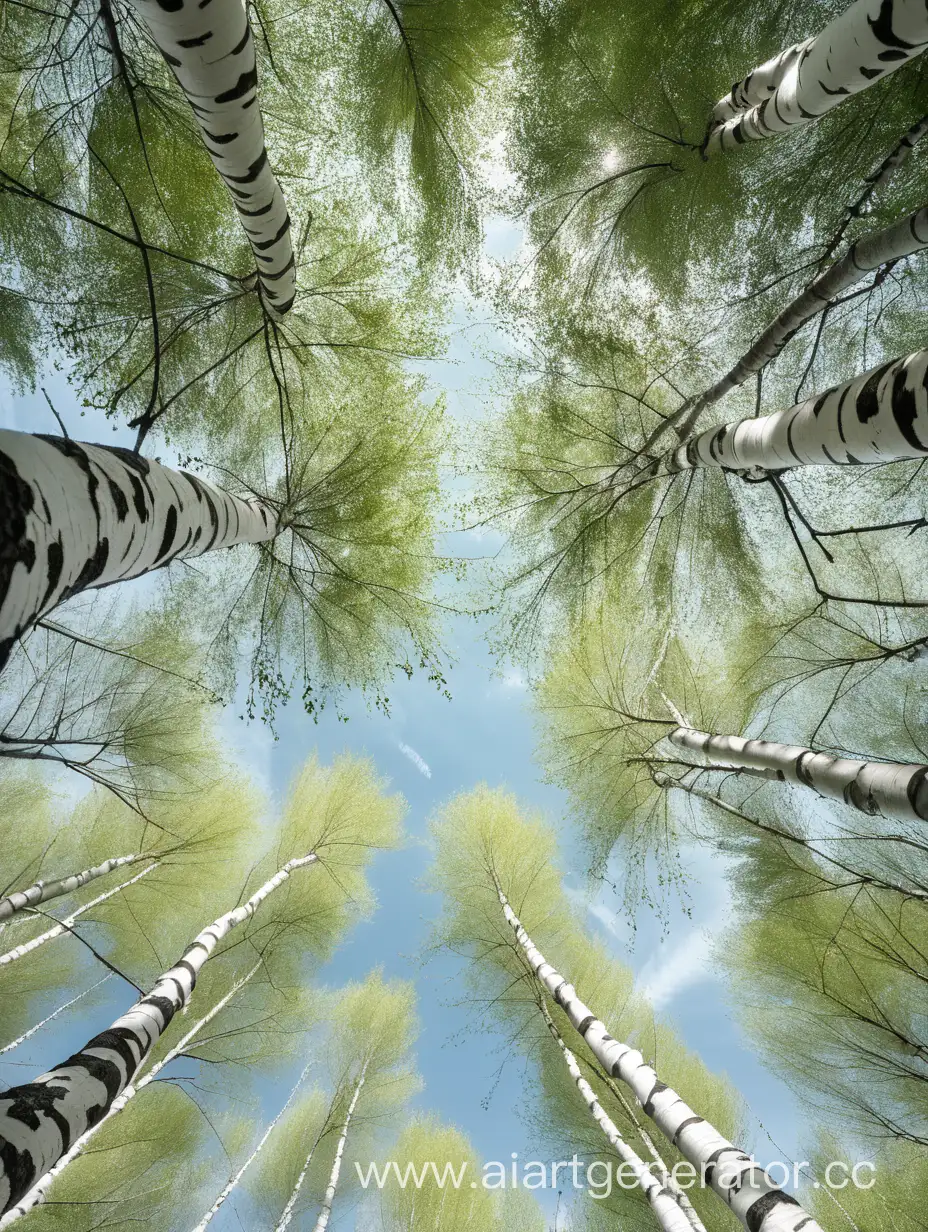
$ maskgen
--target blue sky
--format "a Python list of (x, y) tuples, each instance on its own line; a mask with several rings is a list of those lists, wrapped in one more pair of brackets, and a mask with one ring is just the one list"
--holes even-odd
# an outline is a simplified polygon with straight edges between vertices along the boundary
[[(425, 1086), (415, 1103), (466, 1131), (481, 1158), (506, 1160), (513, 1150), (528, 1159), (535, 1145), (519, 1114), (525, 1103), (523, 1062), (513, 1058), (496, 1077), (504, 1055), (500, 1038), (477, 1030), (467, 1008), (456, 1004), (455, 961), (445, 955), (423, 966), (419, 958), (440, 903), (419, 884), (430, 860), (425, 841), (428, 817), (443, 800), (482, 781), (507, 787), (561, 825), (567, 886), (589, 925), (622, 961), (629, 963), (657, 1005), (711, 1069), (729, 1075), (750, 1108), (749, 1143), (762, 1159), (794, 1158), (805, 1138), (791, 1094), (752, 1054), (729, 1008), (725, 984), (713, 974), (712, 943), (729, 923), (729, 893), (723, 865), (701, 849), (684, 853), (692, 876), (692, 915), (675, 914), (665, 932), (655, 920), (641, 919), (633, 945), (611, 890), (587, 902), (581, 868), (572, 865), (569, 818), (564, 794), (542, 783), (542, 769), (535, 761), (531, 695), (522, 671), (493, 662), (481, 623), (461, 617), (450, 624), (447, 641), (454, 663), (449, 675), (450, 702), (420, 675), (408, 681), (401, 675), (391, 690), (391, 717), (367, 710), (362, 698), (347, 699), (347, 725), (327, 710), (316, 725), (295, 705), (279, 713), (277, 742), (259, 723), (246, 728), (230, 709), (223, 718), (224, 730), (240, 761), (280, 800), (297, 766), (316, 748), (325, 760), (345, 749), (367, 753), (409, 802), (407, 847), (376, 857), (372, 877), (380, 905), (374, 918), (357, 926), (322, 974), (330, 985), (361, 977), (380, 964), (388, 975), (415, 979), (422, 1030), (416, 1055)], [(480, 353), (481, 346), (503, 345), (479, 305), (458, 314), (448, 362), (428, 367), (433, 386), (447, 391), (450, 412), (460, 418), (485, 414), (491, 365)], [(47, 385), (73, 436), (131, 445), (130, 433), (114, 431), (93, 411), (80, 420), (66, 385), (57, 377)], [(7, 426), (46, 432), (57, 430), (41, 395), (13, 399), (3, 390), (0, 422)], [(447, 549), (471, 556), (496, 551), (500, 539), (463, 532), (448, 536)], [(121, 996), (111, 981), (65, 1032), (78, 1034)], [(519, 245), (519, 234), (501, 223), (490, 230), (489, 251), (505, 257)], [(332, 1225), (347, 1232), (353, 1226), (354, 1212), (348, 1209)], [(17, 1081), (24, 1071), (3, 1069), (6, 1081)]]

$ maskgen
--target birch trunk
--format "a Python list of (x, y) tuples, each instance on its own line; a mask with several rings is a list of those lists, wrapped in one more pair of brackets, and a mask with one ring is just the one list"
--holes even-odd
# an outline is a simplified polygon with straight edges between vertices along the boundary
[(5, 494), (0, 519), (0, 669), (6, 661), (16, 640), (55, 606), (78, 592), (139, 576), (178, 560), (244, 542), (256, 543), (273, 539), (279, 529), (274, 509), (258, 501), (240, 499), (187, 472), (172, 470), (124, 449), (77, 443), (69, 439), (0, 430), (0, 486)]
[(644, 1194), (663, 1232), (692, 1232), (692, 1224), (678, 1203), (674, 1194), (655, 1177), (645, 1163), (625, 1140), (615, 1124), (602, 1108), (589, 1082), (584, 1078), (574, 1055), (567, 1047), (542, 1000), (542, 1010), (549, 1030), (559, 1047), (568, 1070), (588, 1108), (607, 1140), (623, 1161), (631, 1170)]
[(48, 1023), (112, 977), (113, 972), (109, 972), (100, 980), (71, 999), (58, 1007), (50, 1014), (31, 1027), (20, 1036), (1, 1048), (0, 1052), (1, 1056), (15, 1049), (35, 1034)]
[(686, 1215), (694, 1232), (706, 1232), (706, 1229), (689, 1199), (685, 1190), (680, 1187), (657, 1148), (651, 1136), (645, 1129), (636, 1115), (632, 1106), (622, 1093), (617, 1084), (608, 1075), (602, 1074), (612, 1094), (621, 1105), (632, 1123), (654, 1166), (658, 1179), (673, 1195), (676, 1201)]
[(156, 861), (131, 878), (107, 891), (76, 910), (63, 920), (45, 932), (0, 955), (0, 967), (7, 965), (21, 958), (50, 941), (70, 931), (74, 924), (83, 914), (114, 896), (141, 879), (160, 865), (160, 861)]
[(707, 390), (664, 421), (653, 439), (684, 418), (678, 434), (683, 440), (688, 436), (702, 412), (732, 389), (738, 387), (773, 361), (800, 328), (820, 313), (836, 298), (855, 284), (867, 273), (920, 251), (928, 246), (928, 207), (924, 207), (886, 228), (861, 237), (850, 246), (842, 258), (817, 278), (776, 317), (752, 346), (724, 376)]
[(708, 430), (680, 445), (666, 459), (670, 473), (699, 468), (772, 471), (803, 465), (857, 465), (925, 458), (928, 448), (928, 349), (891, 361), (787, 409), (763, 417), (747, 418)]
[(848, 97), (863, 90), (904, 65), (928, 46), (928, 12), (923, 0), (856, 0), (816, 35), (757, 68), (720, 100), (712, 111), (704, 149), (707, 155), (735, 148), (746, 141), (764, 139), (815, 121)]
[(638, 1051), (613, 1038), (602, 1023), (579, 998), (571, 984), (549, 964), (535, 946), (511, 908), (494, 873), (497, 894), (506, 919), (515, 934), (535, 975), (558, 1003), (608, 1075), (627, 1084), (646, 1113), (738, 1217), (748, 1232), (797, 1232), (800, 1227), (807, 1232), (822, 1232), (819, 1226), (794, 1199), (773, 1182), (759, 1164), (719, 1133), (711, 1124), (688, 1107), (673, 1089), (664, 1084)]
[(195, 0), (128, 0), (168, 64), (190, 104), (208, 154), (228, 190), (254, 253), (263, 302), (276, 317), (285, 314), (293, 304), (296, 289), (294, 254), (290, 232), (291, 222), (282, 190), (270, 165), (257, 93), (258, 79), (255, 44), (242, 0), (210, 0), (206, 5)]
[(314, 1227), (314, 1232), (325, 1232), (329, 1222), (340, 1173), (342, 1159), (347, 1139), (349, 1127), (365, 1078), (368, 1062), (364, 1062), (341, 1129), (333, 1163), (321, 1208)]
[(811, 38), (786, 49), (754, 69), (742, 80), (734, 83), (730, 92), (715, 105), (711, 113), (709, 129), (738, 118), (746, 111), (767, 101), (782, 84), (787, 74), (795, 69), (798, 61), (806, 54), (815, 39)]
[(9, 1089), (0, 1096), (0, 1211), (4, 1212), (0, 1227), (5, 1228), (34, 1204), (16, 1205), (47, 1174), (78, 1139), (104, 1117), (127, 1086), (177, 1012), (187, 1005), (200, 970), (223, 938), (236, 926), (250, 918), (265, 899), (289, 878), (291, 871), (317, 861), (315, 852), (288, 862), (242, 905), (222, 915), (198, 935), (174, 967), (165, 972), (148, 995), (58, 1067), (25, 1084)]
[(130, 1083), (114, 1101), (107, 1112), (78, 1138), (69, 1149), (45, 1175), (20, 1201), (16, 1208), (0, 1221), (0, 1227), (5, 1227), (33, 1208), (46, 1202), (51, 1185), (70, 1163), (84, 1153), (92, 1139), (106, 1122), (123, 1110), (130, 1100), (154, 1080), (162, 1069), (184, 1052), (190, 1042), (233, 998), (263, 965), (263, 960), (259, 960), (247, 975), (237, 982), (229, 992), (202, 1018), (187, 1032), (179, 1042), (136, 1083)]
[(872, 762), (834, 756), (805, 747), (760, 740), (748, 740), (734, 735), (715, 735), (687, 728), (677, 728), (670, 733), (670, 739), (677, 747), (704, 754), (708, 759), (723, 759), (729, 765), (763, 773), (768, 777), (809, 787), (820, 795), (840, 800), (865, 814), (909, 820), (928, 820), (928, 765)]
[[(756, 830), (769, 835), (782, 843), (795, 845), (809, 852), (817, 859), (850, 876), (855, 884), (866, 884), (902, 895), (906, 899), (928, 902), (928, 887), (919, 885), (914, 878), (912, 884), (907, 886), (878, 875), (866, 873), (816, 847), (815, 843), (828, 840), (810, 840), (777, 827), (763, 823), (749, 816), (714, 793), (699, 788), (692, 784), (672, 777), (662, 772), (652, 773), (655, 784), (666, 790), (679, 789), (710, 804)], [(894, 839), (880, 837), (879, 841), (892, 843)]]
[(0, 898), (0, 921), (7, 920), (16, 913), (55, 897), (71, 894), (88, 882), (104, 875), (116, 868), (138, 862), (144, 858), (140, 853), (111, 858), (98, 865), (68, 876), (46, 882), (38, 881), (26, 889), (13, 892)]
[(246, 1172), (262, 1150), (273, 1131), (292, 1103), (313, 1062), (306, 1065), (284, 1104), (268, 1126), (252, 1153), (220, 1193), (210, 1209), (196, 1226), (193, 1232), (203, 1232), (238, 1185)]

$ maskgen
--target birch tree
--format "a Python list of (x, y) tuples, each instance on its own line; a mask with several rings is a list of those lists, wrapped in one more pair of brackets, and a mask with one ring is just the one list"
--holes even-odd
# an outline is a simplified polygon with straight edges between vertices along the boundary
[[(869, 82), (859, 75), (856, 82), (874, 89), (832, 97), (844, 106), (814, 123), (804, 123), (791, 143), (762, 142), (763, 149), (743, 148), (736, 158), (702, 158), (700, 149), (706, 134), (706, 99), (720, 97), (736, 73), (753, 64), (765, 66), (751, 78), (756, 89), (769, 83), (781, 68), (794, 79), (799, 54), (815, 43), (817, 57), (825, 50), (824, 31), (864, 21), (866, 48), (887, 51), (865, 20), (874, 5), (830, 3), (812, 10), (792, 4), (760, 12), (738, 4), (708, 13), (690, 5), (678, 5), (672, 13), (646, 6), (574, 5), (565, 1), (523, 18), (515, 85), (518, 101), (509, 131), (506, 150), (521, 208), (528, 212), (533, 279), (562, 286), (561, 294), (580, 312), (595, 301), (598, 309), (628, 295), (631, 269), (656, 287), (662, 301), (679, 303), (701, 292), (688, 275), (731, 277), (730, 298), (751, 294), (813, 256), (804, 246), (826, 251), (848, 207), (860, 196), (859, 180), (881, 166), (923, 112), (918, 38), (908, 48), (894, 47)], [(906, 172), (887, 190), (903, 214), (917, 205), (917, 177)], [(910, 32), (924, 20), (914, 6), (897, 7), (877, 29), (891, 38), (892, 20), (909, 24)], [(740, 54), (730, 69), (725, 50), (736, 30)], [(903, 70), (884, 82), (891, 64)], [(695, 332), (701, 332), (706, 320), (696, 315)]]
[[(436, 564), (431, 547), (436, 499), (435, 470), (442, 437), (439, 413), (399, 406), (407, 390), (401, 381), (383, 392), (396, 400), (391, 413), (385, 406), (376, 432), (362, 437), (358, 420), (332, 420), (290, 455), (284, 476), (270, 486), (259, 457), (235, 485), (247, 493), (250, 479), (264, 487), (266, 496), (241, 498), (197, 476), (100, 446), (84, 446), (10, 433), (4, 439), (20, 510), (6, 528), (12, 563), (1, 608), (7, 656), (15, 639), (65, 597), (237, 544), (257, 545), (249, 568), (235, 567), (225, 588), (209, 587), (214, 613), (213, 651), (253, 637), (252, 685), (255, 696), (264, 688), (272, 704), (288, 691), (295, 674), (301, 681), (311, 710), (314, 691), (326, 694), (326, 679), (375, 687), (384, 683), (395, 659), (433, 660), (436, 609), (425, 592)], [(42, 492), (46, 487), (52, 511), (56, 492), (68, 496), (68, 515), (62, 523), (45, 519)]]
[[(445, 909), (436, 934), (441, 943), (474, 962), (466, 982), (475, 996), (506, 1024), (506, 1039), (539, 1040), (545, 1103), (533, 1120), (558, 1134), (552, 1145), (557, 1152), (582, 1150), (586, 1157), (601, 1158), (603, 1137), (575, 1092), (575, 1079), (566, 1073), (563, 1058), (538, 1012), (535, 965), (512, 930), (493, 877), (508, 887), (524, 916), (529, 910), (547, 949), (556, 946), (563, 965), (584, 995), (614, 1007), (625, 1031), (652, 1041), (648, 1044), (662, 1060), (662, 1080), (682, 1089), (694, 1107), (733, 1134), (738, 1104), (725, 1082), (710, 1075), (669, 1030), (656, 1022), (632, 990), (631, 973), (582, 934), (572, 917), (556, 869), (553, 832), (536, 816), (526, 816), (511, 796), (484, 787), (450, 801), (432, 829), (437, 852), (431, 880), (445, 894)], [(640, 1092), (623, 1103), (612, 1087), (614, 1077), (621, 1083), (620, 1069), (602, 1061), (589, 1023), (577, 1037), (573, 1030), (587, 1015), (576, 1018), (570, 1005), (575, 988), (558, 975), (561, 990), (549, 1010), (564, 1041), (575, 1046), (582, 1077), (596, 1090), (601, 1106), (629, 1144), (638, 1143), (651, 1161), (645, 1117), (635, 1105), (636, 1098), (664, 1131), (661, 1116)], [(688, 1159), (686, 1142), (671, 1131), (665, 1144), (659, 1135), (650, 1141), (668, 1171), (680, 1158), (680, 1146)], [(628, 1191), (615, 1191), (610, 1200), (625, 1218), (639, 1220), (647, 1205)], [(690, 1197), (700, 1219), (711, 1228), (722, 1211), (704, 1191), (692, 1190)], [(741, 1192), (745, 1196), (752, 1184), (764, 1185), (758, 1171)], [(538, 976), (548, 987), (549, 967)], [(750, 1170), (746, 1155), (736, 1169)], [(617, 1055), (627, 1046), (613, 1043)], [(784, 1205), (775, 1198), (764, 1205)]]
[[(552, 660), (536, 694), (542, 722), (542, 753), (549, 780), (569, 790), (572, 811), (579, 821), (591, 875), (602, 878), (610, 867), (625, 887), (627, 908), (643, 903), (655, 906), (685, 882), (684, 847), (725, 829), (726, 819), (711, 810), (694, 829), (685, 798), (691, 787), (753, 816), (748, 800), (753, 797), (804, 820), (794, 827), (768, 820), (772, 835), (800, 854), (804, 843), (847, 865), (846, 875), (878, 876), (866, 845), (917, 828), (923, 752), (897, 699), (905, 695), (910, 665), (874, 654), (857, 675), (853, 652), (829, 665), (826, 621), (804, 630), (804, 616), (785, 613), (783, 628), (771, 628), (761, 615), (745, 622), (741, 612), (715, 622), (703, 608), (699, 626), (714, 647), (726, 647), (730, 653), (706, 652), (701, 639), (669, 632), (661, 639), (634, 626), (639, 609), (630, 595), (624, 620), (613, 611), (577, 629), (571, 644)], [(882, 876), (917, 892), (899, 864), (900, 847)], [(853, 744), (867, 730), (873, 749), (869, 756)], [(746, 732), (715, 740), (707, 729)], [(821, 849), (811, 839), (831, 834), (836, 842)], [(811, 645), (823, 651), (820, 664), (806, 656)], [(789, 743), (790, 726), (804, 743)], [(654, 860), (661, 871), (661, 886), (655, 881)]]
[[(70, 1151), (72, 1159), (83, 1153), (83, 1139), (111, 1109), (122, 1110), (130, 1083), (177, 1010), (186, 1004), (197, 970), (229, 930), (250, 919), (264, 899), (274, 894), (273, 909), (246, 931), (250, 952), (263, 954), (270, 945), (290, 952), (275, 961), (275, 985), (284, 987), (305, 976), (307, 962), (326, 953), (345, 924), (371, 900), (364, 879), (371, 848), (394, 842), (402, 805), (397, 798), (386, 797), (368, 764), (344, 757), (328, 769), (311, 760), (296, 779), (286, 807), (284, 823), (275, 839), (275, 854), (254, 867), (243, 892), (257, 886), (244, 906), (227, 913), (201, 934), (179, 966), (156, 982), (155, 991), (124, 1016), (130, 1026), (141, 1018), (154, 1024), (128, 1060), (116, 1067), (119, 1079), (108, 1087), (105, 1106), (100, 1107), (99, 1092), (92, 1086), (82, 1097), (80, 1084), (74, 1099), (91, 1100), (97, 1115), (80, 1112), (84, 1104), (77, 1105), (67, 1142), (50, 1130), (44, 1135), (51, 1145), (43, 1157), (47, 1166), (32, 1175), (32, 1186), (24, 1185), (7, 1203), (8, 1208), (29, 1206), (45, 1199), (45, 1189), (34, 1185)], [(299, 844), (306, 851), (288, 862), (294, 871), (317, 864), (313, 887), (292, 887), (287, 864), (279, 865), (279, 852)], [(163, 944), (171, 930), (159, 928), (159, 942)], [(210, 884), (207, 894), (215, 900), (216, 888)]]
[(856, 465), (924, 458), (928, 450), (928, 433), (925, 426), (924, 374), (928, 353), (921, 351), (886, 363), (792, 407), (766, 416), (745, 419), (703, 432), (677, 447), (665, 460), (672, 472), (698, 467), (723, 468), (764, 472), (806, 465)]
[[(335, 1020), (340, 1024), (332, 1039), (329, 1063), (334, 1084), (333, 1108), (330, 1121), (334, 1130), (324, 1152), (330, 1164), (323, 1194), (315, 1194), (316, 1215), (313, 1232), (321, 1232), (328, 1227), (336, 1204), (344, 1205), (346, 1189), (351, 1194), (358, 1180), (352, 1164), (378, 1127), (395, 1118), (419, 1084), (412, 1067), (411, 1048), (416, 1034), (412, 985), (399, 981), (385, 981), (377, 970), (363, 983), (350, 986), (339, 997)], [(282, 1229), (305, 1200), (294, 1194), (295, 1200), (277, 1226)]]
[(754, 69), (713, 107), (705, 143), (706, 153), (730, 150), (747, 141), (772, 136), (817, 119), (846, 98), (901, 67), (928, 46), (928, 25), (918, 5), (899, 0), (889, 4), (875, 4), (870, 0), (857, 0), (814, 37), (790, 48)]
[(283, 192), (270, 164), (258, 92), (257, 54), (248, 15), (229, 0), (207, 14), (194, 5), (167, 11), (145, 0), (138, 0), (132, 6), (172, 71), (190, 104), (210, 158), (225, 183), (255, 255), (257, 277), (263, 301), (270, 312), (282, 315), (291, 308), (295, 297), (295, 259), (290, 231), (291, 222)]

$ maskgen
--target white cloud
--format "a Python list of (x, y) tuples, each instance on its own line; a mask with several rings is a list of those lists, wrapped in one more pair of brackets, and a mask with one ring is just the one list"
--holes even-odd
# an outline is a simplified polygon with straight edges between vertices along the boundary
[(728, 903), (726, 902), (713, 912), (702, 928), (689, 933), (676, 945), (654, 955), (646, 962), (639, 975), (637, 983), (639, 991), (651, 1001), (655, 1009), (663, 1009), (685, 990), (703, 982), (718, 978), (712, 964), (716, 938), (726, 927), (729, 918)]
[(519, 669), (512, 669), (505, 672), (502, 679), (503, 687), (509, 689), (523, 689), (527, 687), (527, 681), (525, 676)]
[(399, 751), (410, 760), (423, 776), (430, 779), (432, 775), (430, 767), (417, 751), (409, 745), (402, 742), (398, 742)]

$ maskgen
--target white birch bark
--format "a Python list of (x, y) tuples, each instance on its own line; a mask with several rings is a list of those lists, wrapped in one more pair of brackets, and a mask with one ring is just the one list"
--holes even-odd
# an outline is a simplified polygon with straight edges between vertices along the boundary
[(0, 1227), (6, 1226), (36, 1206), (46, 1202), (50, 1188), (66, 1167), (85, 1152), (92, 1139), (107, 1122), (123, 1110), (130, 1100), (154, 1080), (162, 1069), (184, 1052), (196, 1035), (228, 1004), (263, 965), (263, 960), (259, 960), (245, 977), (236, 982), (232, 988), (203, 1018), (199, 1019), (177, 1044), (138, 1081), (129, 1084), (113, 1102), (108, 1111), (76, 1140), (70, 1148), (33, 1188), (22, 1198), (15, 1210), (7, 1218), (8, 1222), (0, 1221)]
[(704, 410), (767, 366), (802, 327), (826, 308), (828, 304), (857, 283), (864, 275), (890, 263), (914, 254), (928, 247), (928, 207), (923, 207), (888, 227), (863, 236), (850, 245), (843, 257), (818, 277), (777, 316), (751, 347), (719, 381), (665, 420), (653, 439), (684, 418), (677, 434), (685, 439)]
[(56, 605), (86, 588), (97, 588), (147, 573), (180, 558), (192, 558), (221, 547), (271, 540), (278, 530), (276, 513), (260, 501), (240, 499), (187, 472), (173, 470), (124, 449), (79, 443), (67, 439), (0, 430), (0, 485), (5, 497), (0, 516), (0, 669), (18, 638)]
[(133, 877), (110, 889), (76, 910), (60, 922), (42, 934), (23, 943), (0, 955), (0, 967), (18, 960), (50, 941), (70, 931), (74, 923), (84, 914), (137, 882), (160, 865), (160, 861), (155, 861)]
[(58, 1067), (0, 1095), (0, 1212), (0, 1229), (7, 1227), (35, 1204), (25, 1197), (82, 1135), (101, 1120), (124, 1091), (176, 1013), (186, 1007), (202, 967), (224, 936), (253, 915), (262, 902), (289, 878), (292, 871), (317, 861), (315, 852), (288, 862), (242, 905), (222, 915), (198, 935), (175, 965), (161, 976), (150, 993), (138, 1001), (130, 1010)]
[(900, 68), (928, 46), (928, 12), (923, 0), (856, 0), (816, 35), (763, 65), (738, 84), (713, 109), (704, 148), (707, 155), (732, 149), (747, 141), (767, 138), (815, 121), (844, 100)]
[(763, 471), (780, 470), (800, 465), (854, 465), (926, 458), (928, 448), (928, 349), (891, 361), (791, 407), (764, 417), (747, 418), (704, 431), (678, 447), (665, 459), (670, 473), (699, 468)]
[(71, 894), (88, 882), (104, 875), (116, 868), (136, 863), (145, 857), (140, 854), (131, 854), (112, 858), (80, 872), (46, 882), (40, 880), (23, 890), (12, 892), (0, 898), (0, 921), (4, 921), (26, 908), (31, 907), (55, 897)]
[(676, 1199), (674, 1193), (656, 1178), (642, 1159), (625, 1140), (618, 1128), (601, 1106), (589, 1082), (584, 1078), (574, 1055), (567, 1047), (543, 1003), (542, 1010), (549, 1030), (559, 1047), (568, 1070), (591, 1115), (599, 1126), (607, 1140), (631, 1171), (644, 1194), (663, 1232), (691, 1232), (692, 1224)]
[(12, 1051), (30, 1038), (55, 1018), (112, 977), (113, 972), (108, 972), (101, 979), (68, 1001), (58, 1007), (43, 1019), (31, 1027), (21, 1035), (0, 1049), (0, 1056)]
[(657, 1148), (653, 1139), (641, 1123), (632, 1106), (622, 1093), (618, 1086), (608, 1075), (603, 1075), (613, 1095), (623, 1108), (652, 1161), (659, 1180), (673, 1195), (678, 1204), (686, 1215), (692, 1228), (697, 1232), (707, 1232), (703, 1224), (688, 1197), (686, 1192), (677, 1182)]
[(754, 1159), (719, 1133), (710, 1123), (693, 1111), (672, 1088), (663, 1083), (637, 1050), (611, 1037), (604, 1025), (578, 997), (572, 985), (545, 960), (514, 914), (494, 874), (497, 894), (507, 923), (511, 926), (533, 972), (563, 1010), (608, 1075), (628, 1085), (644, 1111), (736, 1215), (749, 1232), (822, 1232), (819, 1226), (795, 1200), (772, 1181)]
[(772, 778), (808, 787), (823, 796), (840, 800), (866, 814), (910, 820), (928, 820), (928, 765), (873, 762), (834, 756), (805, 747), (760, 740), (749, 740), (733, 735), (715, 735), (687, 728), (677, 728), (670, 733), (670, 739), (677, 747), (702, 754), (711, 760), (724, 760), (728, 765), (761, 773)]
[(203, 1232), (238, 1185), (243, 1177), (263, 1148), (281, 1119), (291, 1105), (313, 1062), (311, 1061), (304, 1068), (286, 1101), (269, 1125), (251, 1154), (219, 1194), (210, 1209), (192, 1232)]
[(715, 105), (710, 116), (710, 129), (741, 116), (746, 110), (763, 103), (772, 96), (781, 85), (787, 73), (795, 68), (797, 62), (807, 51), (814, 40), (811, 38), (789, 47), (754, 69), (742, 80), (734, 83), (730, 92)]
[(329, 1222), (339, 1179), (342, 1159), (347, 1139), (350, 1123), (365, 1080), (368, 1063), (366, 1060), (363, 1065), (342, 1125), (330, 1175), (321, 1206), (314, 1228), (314, 1232), (325, 1232)]
[(191, 107), (208, 154), (228, 190), (254, 253), (263, 303), (277, 316), (285, 314), (293, 304), (296, 289), (294, 255), (287, 204), (269, 161), (257, 91), (258, 75), (254, 41), (243, 0), (128, 0), (174, 74)]

